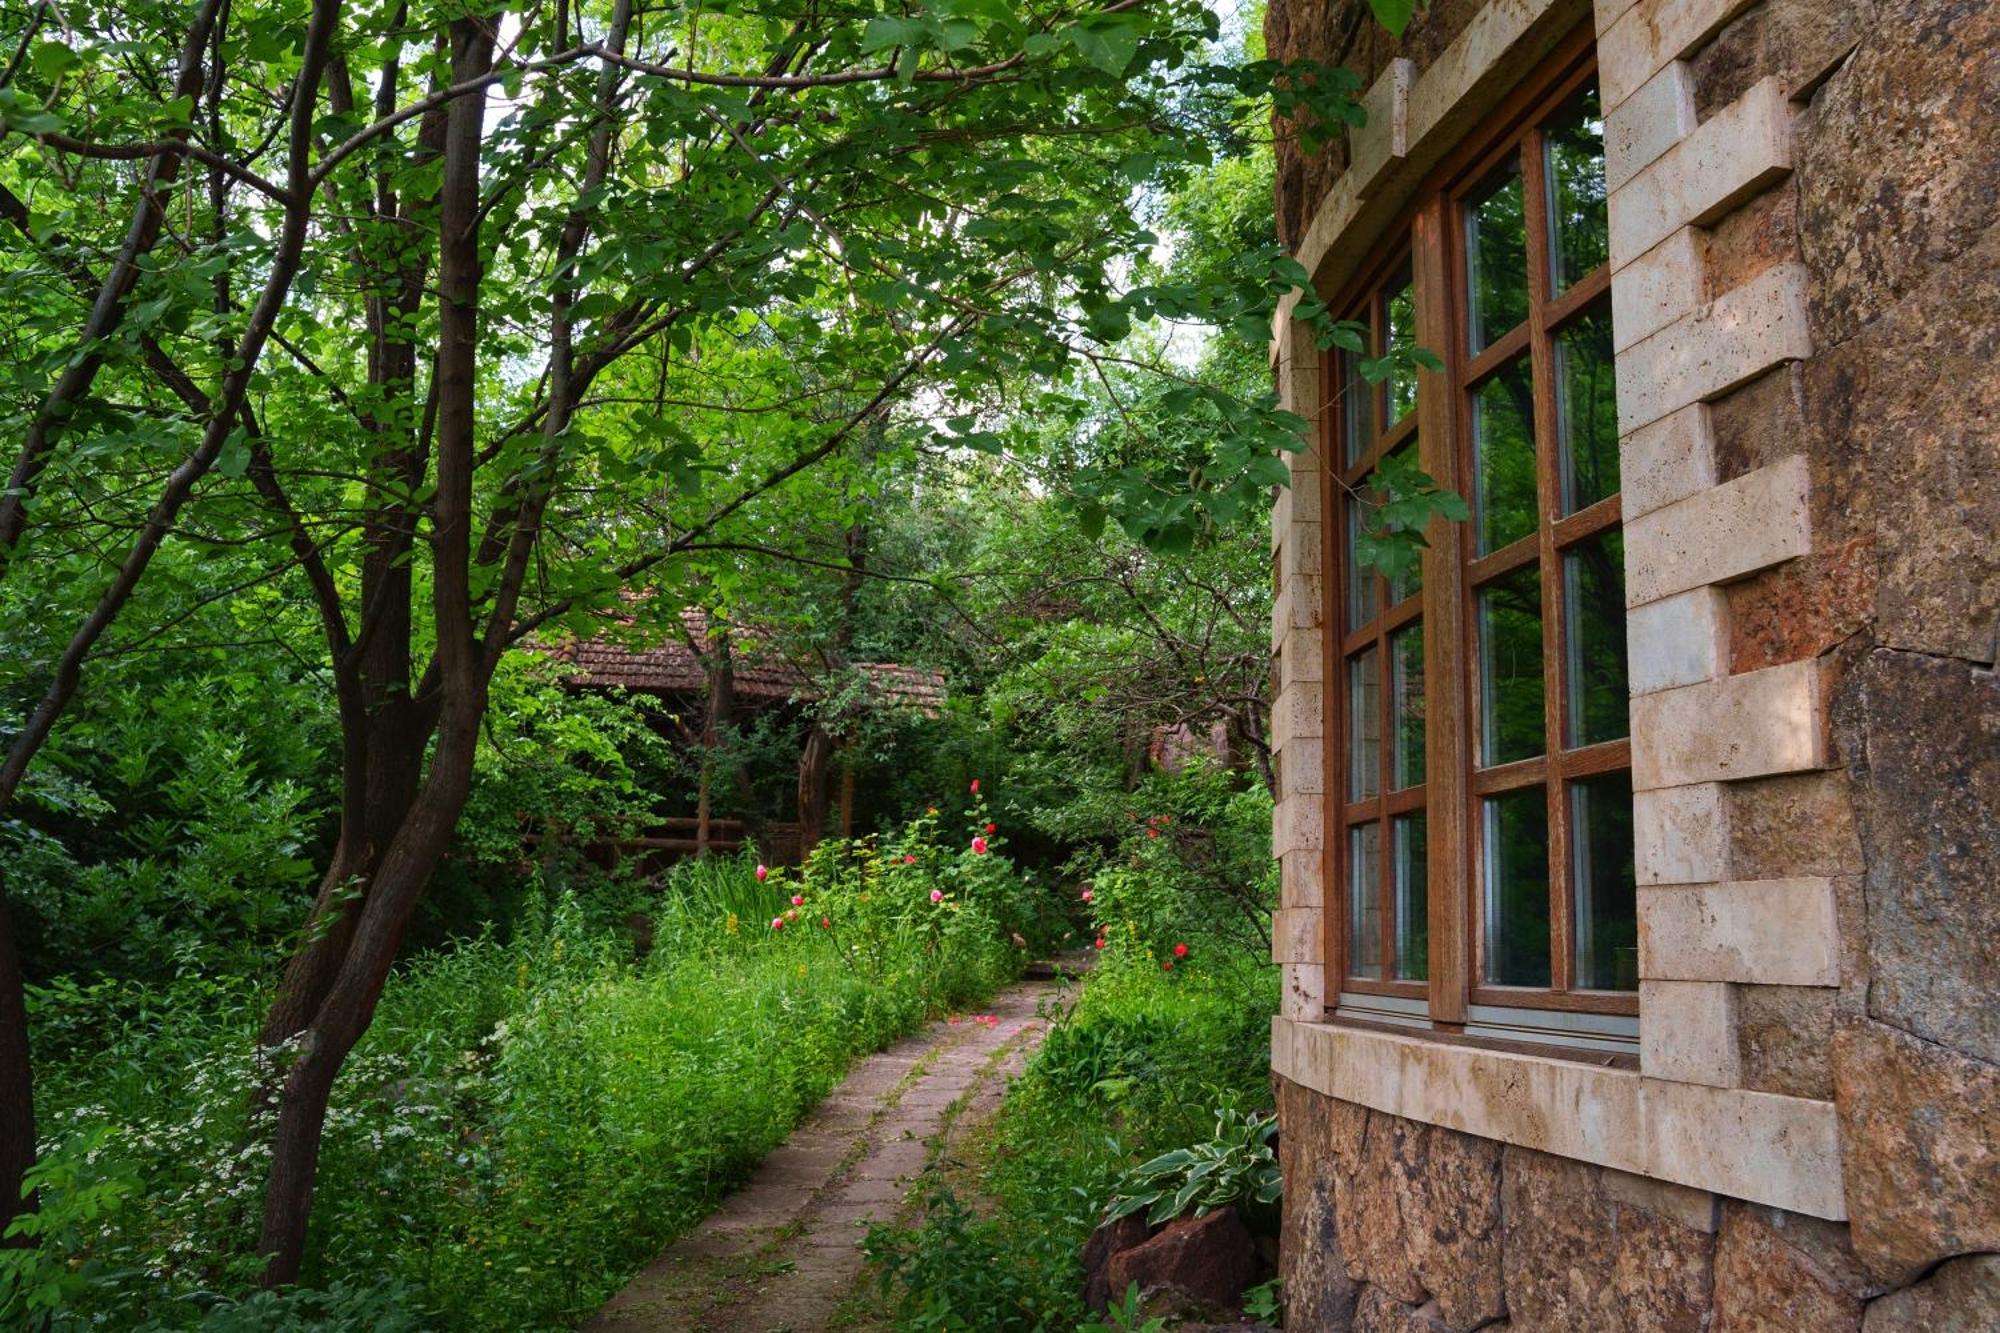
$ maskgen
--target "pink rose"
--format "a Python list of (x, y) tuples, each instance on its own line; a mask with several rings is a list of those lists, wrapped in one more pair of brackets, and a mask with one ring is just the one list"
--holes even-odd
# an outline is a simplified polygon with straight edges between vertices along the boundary
[(802, 906), (805, 900), (802, 895), (794, 895), (791, 899), (792, 906)]
[(971, 845), (971, 850), (976, 854), (984, 854), (988, 851), (988, 846), (984, 837), (975, 836), (972, 840)]
[(781, 916), (774, 918), (771, 924), (771, 928), (775, 931), (782, 930), (785, 924), (785, 919)]
[(933, 889), (930, 894), (930, 901), (935, 904), (941, 902), (944, 896), (941, 890)]
[(760, 863), (755, 870), (755, 877), (759, 882), (763, 882), (767, 880), (769, 874), (769, 870), (767, 866)]

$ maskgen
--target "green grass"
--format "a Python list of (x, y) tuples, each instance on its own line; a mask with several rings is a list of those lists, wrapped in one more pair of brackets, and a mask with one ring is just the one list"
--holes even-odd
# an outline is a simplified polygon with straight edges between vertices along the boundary
[(1057, 1024), (1007, 1098), (982, 1148), (976, 1187), (991, 1202), (990, 1212), (977, 1217), (958, 1199), (936, 1198), (923, 1225), (913, 1232), (877, 1233), (871, 1248), (886, 1261), (900, 1326), (981, 1333), (1073, 1330), (1083, 1319), (1079, 1254), (1121, 1172), (1158, 1152), (1204, 1140), (1213, 1133), (1215, 1108), (1253, 1109), (1268, 1104), (1268, 1018), (1278, 1000), (1276, 970), (1242, 954), (1197, 946), (1192, 958), (1166, 974), (1141, 953), (1113, 954), (1089, 981), (1070, 1015)]
[[(629, 935), (565, 897), (503, 941), (486, 937), (416, 960), (391, 981), (369, 1035), (344, 1069), (327, 1126), (304, 1286), (348, 1292), (259, 1320), (374, 1327), (383, 1288), (427, 1326), (508, 1331), (572, 1326), (716, 1203), (840, 1078), (851, 1059), (912, 1029), (930, 1013), (968, 1005), (1013, 974), (1021, 958), (1000, 924), (1027, 889), (992, 856), (970, 870), (940, 853), (937, 867), (879, 864), (866, 853), (837, 857), (804, 877), (758, 884), (747, 861), (690, 864), (650, 906), (656, 927), (650, 957), (635, 963)], [(195, 1326), (220, 1293), (248, 1292), (256, 1263), (250, 1251), (264, 1159), (260, 1136), (243, 1132), (251, 1064), (244, 1039), (256, 1010), (224, 996), (163, 1041), (156, 1022), (97, 1051), (108, 1072), (61, 1068), (44, 1112), (57, 1162), (93, 1128), (111, 1129), (78, 1181), (130, 1181), (104, 1216), (77, 1219), (64, 1241), (73, 1260), (57, 1325)], [(795, 892), (808, 900), (782, 930), (771, 929)]]

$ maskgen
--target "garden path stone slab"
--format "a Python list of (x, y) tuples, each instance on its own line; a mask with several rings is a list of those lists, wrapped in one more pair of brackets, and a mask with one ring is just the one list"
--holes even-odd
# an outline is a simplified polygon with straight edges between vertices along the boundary
[(947, 1146), (946, 1127), (996, 1106), (1008, 1080), (1022, 1069), (1045, 1033), (1040, 1005), (1059, 991), (1052, 971), (1043, 971), (993, 996), (987, 1013), (940, 1022), (856, 1063), (845, 1079), (758, 1168), (747, 1183), (638, 1276), (582, 1327), (593, 1333), (822, 1333), (863, 1271), (862, 1239), (869, 1224), (894, 1221), (913, 1197), (921, 1203), (923, 1175)]

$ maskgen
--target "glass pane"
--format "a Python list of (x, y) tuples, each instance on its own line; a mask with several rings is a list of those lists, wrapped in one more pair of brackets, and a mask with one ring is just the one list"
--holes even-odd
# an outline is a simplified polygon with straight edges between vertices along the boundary
[(1345, 463), (1350, 466), (1364, 456), (1374, 439), (1373, 388), (1359, 374), (1357, 356), (1345, 352), (1338, 354), (1341, 373), (1341, 407)]
[(1474, 515), (1478, 554), (1488, 554), (1536, 531), (1539, 510), (1535, 461), (1532, 375), (1527, 356), (1509, 363), (1473, 393), (1473, 439), (1475, 459), (1475, 496)]
[(1575, 986), (1580, 989), (1633, 991), (1639, 986), (1632, 797), (1629, 772), (1618, 772), (1572, 783), (1569, 790), (1574, 844), (1575, 920)]
[(1422, 812), (1394, 818), (1392, 838), (1394, 861), (1396, 925), (1395, 979), (1420, 981), (1428, 978), (1428, 923), (1426, 837), (1426, 816)]
[(1349, 884), (1350, 925), (1349, 932), (1349, 976), (1380, 980), (1382, 976), (1382, 927), (1380, 909), (1380, 824), (1372, 822), (1349, 829)]
[(1541, 600), (1537, 566), (1529, 565), (1482, 586), (1477, 593), (1480, 678), (1481, 766), (1490, 767), (1543, 754), (1545, 730), (1541, 627)]
[[(1415, 346), (1415, 311), (1414, 282), (1406, 268), (1393, 285), (1386, 301), (1387, 350)], [(1388, 378), (1388, 420), (1393, 424), (1416, 407), (1416, 375), (1413, 367), (1399, 370)]]
[[(1388, 581), (1389, 605), (1397, 604), (1420, 592), (1422, 584), (1420, 563), (1412, 566), (1408, 572)], [(1418, 444), (1413, 439), (1394, 451), (1393, 456), (1398, 459), (1408, 459), (1414, 462)]]
[(1373, 619), (1377, 613), (1377, 576), (1373, 570), (1362, 565), (1359, 559), (1359, 540), (1366, 515), (1365, 501), (1357, 497), (1348, 495), (1343, 502), (1345, 516), (1345, 594), (1348, 630), (1353, 630)]
[(1423, 630), (1420, 622), (1400, 631), (1391, 637), (1394, 745), (1392, 760), (1394, 787), (1399, 790), (1420, 785), (1425, 781), (1425, 733), (1424, 654)]
[(1348, 758), (1350, 802), (1375, 797), (1379, 791), (1381, 745), (1380, 730), (1380, 664), (1377, 650), (1371, 647), (1349, 660)]
[(1621, 738), (1629, 734), (1626, 637), (1622, 564), (1622, 534), (1614, 530), (1574, 546), (1564, 554), (1564, 590), (1567, 667), (1568, 745), (1582, 746)]
[(1485, 938), (1483, 974), (1487, 984), (1548, 987), (1551, 983), (1547, 808), (1543, 788), (1536, 787), (1485, 799), (1482, 803)]
[(1557, 434), (1559, 439), (1564, 514), (1574, 513), (1619, 491), (1619, 459), (1611, 320), (1609, 305), (1597, 305), (1559, 332), (1555, 340)]
[(1523, 321), (1529, 313), (1522, 180), (1518, 162), (1510, 162), (1501, 174), (1468, 199), (1466, 215), (1467, 289), (1470, 294), (1469, 325), (1469, 349), (1474, 355)]
[(1581, 90), (1544, 127), (1554, 290), (1559, 293), (1606, 261), (1608, 228), (1602, 112), (1595, 84)]

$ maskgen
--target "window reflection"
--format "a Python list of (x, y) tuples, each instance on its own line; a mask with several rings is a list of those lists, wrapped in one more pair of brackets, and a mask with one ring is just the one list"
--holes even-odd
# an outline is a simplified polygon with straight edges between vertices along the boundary
[(1543, 752), (1545, 724), (1542, 660), (1541, 597), (1537, 567), (1529, 564), (1481, 587), (1478, 592), (1481, 745), (1479, 763), (1489, 767), (1533, 757)]
[(1490, 984), (1547, 988), (1551, 981), (1547, 802), (1542, 788), (1534, 787), (1482, 800), (1482, 851), (1485, 874), (1484, 931), (1484, 978)]
[[(1407, 266), (1392, 284), (1386, 303), (1387, 351), (1415, 347), (1415, 284)], [(1392, 425), (1416, 407), (1416, 375), (1413, 367), (1406, 367), (1393, 372), (1388, 380), (1388, 420)]]
[(1381, 744), (1380, 727), (1381, 666), (1377, 649), (1371, 647), (1348, 660), (1348, 727), (1349, 801), (1360, 801), (1379, 794)]
[(1372, 822), (1349, 829), (1349, 897), (1350, 901), (1349, 946), (1349, 974), (1356, 977), (1379, 980), (1382, 975), (1382, 926), (1380, 908), (1380, 825)]
[(1357, 356), (1342, 352), (1338, 357), (1341, 374), (1341, 406), (1345, 463), (1350, 466), (1359, 461), (1373, 444), (1374, 434), (1373, 388), (1359, 374)]
[(1617, 772), (1573, 783), (1570, 788), (1575, 896), (1575, 985), (1584, 989), (1631, 991), (1638, 988), (1638, 962), (1632, 797), (1629, 772)]
[(1370, 506), (1364, 497), (1349, 496), (1343, 499), (1345, 536), (1345, 555), (1344, 566), (1347, 619), (1347, 629), (1353, 631), (1375, 617), (1377, 607), (1377, 581), (1373, 570), (1362, 565), (1359, 558), (1359, 544)]
[(1564, 596), (1568, 694), (1568, 744), (1575, 747), (1619, 739), (1628, 734), (1628, 679), (1621, 533), (1614, 530), (1577, 544), (1564, 553)]
[(1608, 255), (1608, 226), (1603, 142), (1604, 126), (1598, 91), (1593, 81), (1569, 101), (1545, 126), (1544, 134), (1553, 288), (1558, 294), (1605, 262)]
[(1420, 785), (1425, 781), (1425, 740), (1424, 647), (1422, 625), (1414, 624), (1396, 633), (1391, 639), (1394, 743), (1392, 762), (1393, 788), (1400, 790)]
[(1533, 388), (1529, 360), (1525, 356), (1510, 363), (1476, 389), (1473, 406), (1473, 437), (1475, 481), (1475, 524), (1478, 554), (1488, 554), (1536, 531), (1538, 507), (1533, 418)]
[(1422, 981), (1428, 978), (1428, 920), (1426, 843), (1427, 823), (1425, 814), (1419, 812), (1393, 820), (1393, 842), (1396, 927), (1395, 975), (1398, 980)]
[(1564, 514), (1574, 513), (1620, 490), (1615, 383), (1609, 303), (1596, 305), (1558, 333), (1555, 342), (1557, 428), (1560, 450)]
[(1468, 315), (1469, 351), (1476, 354), (1526, 319), (1529, 307), (1522, 180), (1518, 162), (1510, 162), (1503, 172), (1468, 199), (1466, 213), (1467, 288), (1470, 296)]

